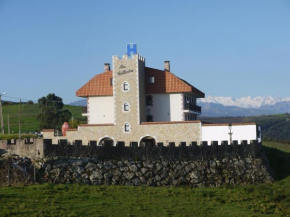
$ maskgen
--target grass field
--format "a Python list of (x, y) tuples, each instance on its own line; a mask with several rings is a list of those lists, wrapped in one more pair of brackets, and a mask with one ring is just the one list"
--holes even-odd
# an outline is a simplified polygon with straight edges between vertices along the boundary
[[(35, 130), (39, 130), (39, 124), (37, 119), (36, 118), (39, 112), (39, 108), (38, 104), (30, 105), (32, 104), (23, 104), (21, 108), (22, 130), (23, 134), (25, 132), (34, 132)], [(11, 134), (13, 130), (15, 134), (19, 132), (19, 105), (15, 104), (17, 105), (7, 105), (3, 106), (3, 111), (4, 121), (5, 131), (7, 134), (8, 130), (8, 113), (10, 117), (10, 124)], [(77, 106), (64, 105), (64, 109), (68, 109), (72, 114), (75, 119), (79, 119), (85, 121), (86, 121), (86, 118), (82, 116), (82, 108)]]
[(171, 187), (169, 188), (162, 187), (158, 188), (148, 187), (101, 186), (69, 185), (57, 185), (49, 184), (8, 188), (0, 188), (0, 203), (2, 207), (0, 211), (0, 216), (285, 216), (290, 215), (290, 178), (271, 185), (265, 185), (230, 188), (204, 188), (194, 189), (182, 187), (176, 188)]
[(275, 142), (271, 142), (265, 141), (267, 142), (263, 142), (263, 145), (270, 148), (275, 148), (285, 152), (290, 153), (290, 144), (287, 144)]
[[(272, 184), (262, 184), (258, 185), (214, 188), (200, 188), (194, 189), (187, 187), (139, 187), (117, 186), (92, 186), (72, 184), (68, 185), (57, 185), (49, 184), (0, 188), (0, 216), (290, 216), (290, 158), (289, 149), (278, 143), (265, 143), (265, 151), (268, 157), (277, 181)], [(286, 153), (279, 148), (288, 150)]]

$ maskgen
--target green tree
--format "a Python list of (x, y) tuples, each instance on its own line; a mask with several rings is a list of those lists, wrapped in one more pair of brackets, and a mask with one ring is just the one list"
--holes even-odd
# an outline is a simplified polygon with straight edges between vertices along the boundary
[(60, 129), (64, 121), (69, 121), (72, 115), (69, 110), (65, 109), (64, 111), (63, 109), (63, 105), (62, 98), (59, 97), (52, 93), (53, 94), (49, 94), (45, 97), (40, 98), (38, 101), (40, 112), (37, 117), (39, 121), (40, 129)]
[(70, 120), (69, 123), (70, 128), (77, 128), (80, 124), (84, 124), (83, 123), (82, 121), (78, 119), (73, 119), (75, 120)]

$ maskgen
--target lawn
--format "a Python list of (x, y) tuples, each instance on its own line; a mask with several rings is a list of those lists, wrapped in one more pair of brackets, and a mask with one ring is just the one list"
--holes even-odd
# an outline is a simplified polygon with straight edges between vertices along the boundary
[(109, 216), (215, 216), (290, 216), (290, 177), (274, 184), (228, 188), (202, 188), (194, 189), (186, 187), (139, 187), (117, 186), (94, 186), (78, 185), (74, 184), (70, 185), (61, 185), (45, 184), (41, 185), (13, 187), (9, 188), (5, 187), (0, 189), (1, 216)]
[(264, 184), (248, 186), (235, 186), (237, 187), (226, 186), (218, 188), (197, 188), (195, 189), (187, 187), (142, 187), (120, 186), (93, 186), (73, 184), (60, 185), (48, 184), (0, 188), (0, 216), (290, 216), (290, 154), (278, 149), (284, 146), (278, 143), (265, 143), (266, 146), (273, 146), (278, 148), (265, 147), (265, 153), (267, 154), (275, 176), (276, 180), (280, 180), (272, 184)]

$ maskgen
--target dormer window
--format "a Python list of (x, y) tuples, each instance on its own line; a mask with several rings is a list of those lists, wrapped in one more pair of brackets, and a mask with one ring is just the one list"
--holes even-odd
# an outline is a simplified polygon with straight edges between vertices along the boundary
[(129, 89), (129, 83), (128, 82), (124, 82), (123, 85), (123, 89), (124, 91), (128, 91)]
[(155, 77), (151, 76), (149, 78), (149, 82), (150, 84), (154, 84), (155, 82)]

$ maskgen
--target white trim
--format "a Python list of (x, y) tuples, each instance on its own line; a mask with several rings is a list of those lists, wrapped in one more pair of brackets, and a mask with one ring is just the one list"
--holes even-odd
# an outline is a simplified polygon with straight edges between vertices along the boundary
[[(123, 92), (129, 92), (130, 90), (130, 83), (128, 81), (124, 81), (122, 84), (122, 88), (121, 86)], [(128, 88), (126, 91), (124, 88), (124, 84), (127, 83), (128, 84)]]
[[(130, 133), (131, 131), (131, 125), (127, 122), (122, 126), (123, 128), (123, 132), (126, 133)], [(125, 125), (127, 125), (128, 123), (129, 131), (125, 131)]]
[[(123, 104), (122, 109), (122, 111), (126, 113), (130, 112), (131, 108), (131, 106), (129, 102), (127, 101), (126, 100)], [(128, 110), (126, 112), (125, 108), (125, 105), (127, 102), (128, 106)]]

